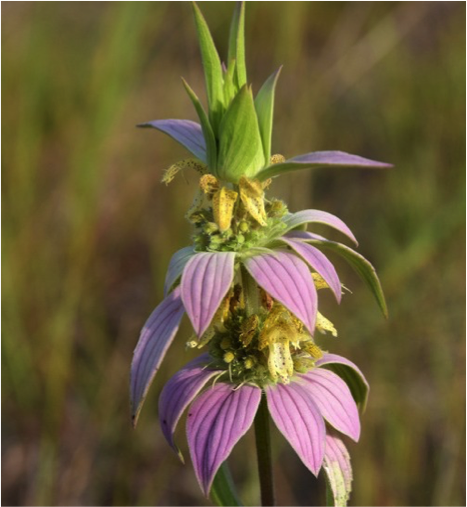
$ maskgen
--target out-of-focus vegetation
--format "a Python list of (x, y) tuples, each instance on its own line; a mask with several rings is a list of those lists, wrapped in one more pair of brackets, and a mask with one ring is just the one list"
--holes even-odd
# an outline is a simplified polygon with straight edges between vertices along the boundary
[[(162, 170), (188, 153), (160, 132), (135, 130), (134, 124), (158, 118), (196, 118), (179, 80), (181, 74), (201, 93), (202, 71), (188, 2), (3, 2), (2, 11), (3, 350), (2, 488), (4, 505), (203, 505), (190, 463), (182, 465), (163, 440), (157, 419), (157, 397), (164, 383), (188, 358), (183, 345), (191, 330), (186, 322), (154, 382), (136, 432), (130, 427), (127, 386), (130, 360), (141, 326), (162, 295), (164, 273), (172, 252), (189, 243), (190, 227), (183, 217), (195, 191), (196, 176), (187, 174), (166, 187), (160, 183)], [(277, 180), (270, 191), (286, 199), (292, 211), (309, 207), (331, 211), (347, 222), (360, 240), (360, 251), (377, 266), (387, 296), (391, 319), (385, 322), (364, 286), (344, 264), (338, 264), (343, 282), (352, 290), (338, 309), (330, 298), (321, 297), (324, 313), (338, 325), (339, 339), (322, 338), (322, 346), (352, 358), (365, 371), (372, 388), (359, 445), (351, 445), (355, 478), (352, 505), (465, 505), (465, 219), (465, 4), (461, 2), (249, 2), (247, 9), (247, 58), (254, 89), (281, 63), (285, 64), (277, 91), (274, 151), (289, 156), (314, 150), (337, 149), (396, 164), (395, 170), (383, 172), (344, 170), (297, 173)], [(278, 433), (274, 431), (275, 469), (279, 502), (283, 505), (317, 505), (324, 500), (322, 477), (316, 482)], [(258, 492), (252, 433), (234, 451), (230, 461), (245, 503), (256, 504)], [(210, 2), (202, 5), (220, 50), (225, 55), (232, 2)], [(183, 430), (178, 440), (186, 451)]]

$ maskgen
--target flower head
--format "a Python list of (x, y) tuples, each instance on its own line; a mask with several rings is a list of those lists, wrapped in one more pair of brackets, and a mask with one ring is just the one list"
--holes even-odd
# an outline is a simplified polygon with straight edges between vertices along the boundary
[[(364, 405), (369, 387), (361, 371), (351, 362), (340, 356), (325, 353), (308, 373), (295, 375), (289, 384), (270, 384), (263, 391), (256, 386), (245, 384), (234, 387), (217, 379), (224, 373), (213, 366), (212, 358), (206, 353), (189, 363), (171, 378), (162, 391), (159, 402), (159, 417), (164, 436), (175, 451), (179, 452), (173, 440), (174, 432), (182, 414), (188, 407), (187, 434), (191, 456), (199, 483), (205, 494), (209, 492), (214, 476), (222, 462), (226, 460), (235, 445), (251, 426), (259, 405), (261, 396), (265, 395), (270, 413), (277, 427), (289, 442), (307, 468), (316, 476), (323, 465), (337, 495), (349, 496), (351, 472), (348, 454), (337, 432), (343, 433), (355, 441), (359, 440), (360, 426), (357, 403)], [(351, 375), (355, 391), (352, 393), (344, 380)], [(342, 481), (332, 478), (339, 474), (346, 479), (346, 487), (342, 490)]]
[(347, 259), (373, 291), (383, 311), (387, 311), (379, 282), (370, 263), (351, 248), (298, 228), (309, 223), (317, 222), (337, 229), (356, 243), (356, 239), (350, 230), (340, 219), (323, 211), (307, 210), (290, 215), (283, 204), (272, 201), (264, 203), (266, 225), (262, 226), (248, 213), (241, 200), (237, 198), (229, 233), (209, 232), (216, 224), (208, 220), (213, 218), (213, 200), (208, 200), (209, 208), (199, 208), (200, 219), (195, 224), (194, 246), (186, 247), (175, 253), (170, 263), (165, 282), (166, 297), (150, 316), (143, 329), (133, 358), (131, 387), (133, 411), (135, 422), (148, 387), (178, 329), (182, 316), (186, 312), (193, 326), (195, 334), (187, 343), (189, 348), (208, 346), (213, 357), (228, 364), (232, 378), (239, 382), (249, 381), (259, 385), (278, 382), (287, 383), (295, 372), (302, 372), (313, 365), (319, 351), (315, 343), (316, 331), (337, 334), (333, 324), (318, 312), (318, 290), (330, 289), (339, 303), (342, 297), (341, 284), (336, 270), (322, 250), (334, 251)]
[(139, 125), (157, 129), (169, 135), (189, 150), (196, 159), (185, 159), (171, 166), (162, 178), (168, 185), (181, 170), (194, 169), (199, 175), (199, 187), (186, 216), (194, 228), (192, 244), (176, 252), (170, 261), (165, 282), (165, 298), (147, 320), (134, 353), (131, 374), (132, 416), (135, 425), (149, 386), (178, 330), (182, 317), (186, 312), (195, 333), (186, 342), (188, 348), (206, 348), (208, 352), (191, 362), (168, 382), (160, 397), (160, 416), (163, 433), (172, 447), (174, 430), (183, 411), (190, 405), (187, 428), (191, 456), (201, 488), (208, 494), (215, 474), (236, 443), (251, 425), (263, 394), (273, 420), (305, 464), (316, 475), (324, 466), (337, 504), (345, 504), (350, 491), (351, 473), (349, 456), (336, 431), (358, 441), (360, 429), (357, 405), (364, 406), (369, 386), (357, 366), (344, 358), (323, 352), (317, 334), (338, 335), (334, 325), (318, 311), (318, 291), (330, 290), (339, 304), (342, 297), (342, 283), (326, 252), (333, 252), (343, 257), (371, 289), (383, 313), (388, 313), (380, 284), (372, 265), (351, 247), (306, 230), (309, 224), (319, 223), (336, 230), (356, 245), (356, 237), (342, 220), (328, 212), (311, 209), (291, 213), (282, 201), (265, 196), (271, 179), (296, 169), (342, 167), (387, 168), (391, 165), (338, 151), (313, 152), (287, 159), (281, 155), (270, 155), (275, 88), (281, 69), (270, 76), (255, 97), (247, 83), (244, 44), (244, 3), (238, 2), (234, 15), (229, 42), (228, 66), (222, 64), (205, 21), (197, 6), (193, 4), (205, 75), (208, 109), (204, 109), (195, 93), (184, 80), (184, 86), (198, 114), (200, 123), (187, 120), (158, 120)]

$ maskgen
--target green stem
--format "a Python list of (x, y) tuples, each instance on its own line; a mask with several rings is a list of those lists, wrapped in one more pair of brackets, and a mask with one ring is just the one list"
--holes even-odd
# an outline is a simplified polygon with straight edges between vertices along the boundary
[[(272, 467), (271, 445), (270, 440), (270, 417), (265, 396), (262, 395), (261, 401), (254, 420), (259, 475), (261, 494), (261, 502), (263, 506), (275, 506), (275, 501)], [(261, 305), (261, 298), (259, 289), (255, 281), (244, 267), (242, 267), (241, 274), (244, 299), (247, 316), (260, 313)]]
[(260, 295), (258, 287), (255, 281), (244, 267), (242, 265), (241, 272), (241, 277), (243, 292), (244, 299), (247, 316), (258, 314), (261, 304), (260, 299)]
[(263, 394), (255, 419), (255, 430), (257, 453), (259, 477), (260, 478), (261, 500), (262, 506), (275, 506), (275, 501), (272, 462), (270, 438), (270, 425), (269, 414), (266, 400)]

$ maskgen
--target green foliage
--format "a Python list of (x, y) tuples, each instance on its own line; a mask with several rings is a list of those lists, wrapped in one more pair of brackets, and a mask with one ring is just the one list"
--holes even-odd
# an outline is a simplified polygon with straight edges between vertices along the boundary
[(236, 183), (242, 175), (252, 178), (265, 162), (258, 123), (251, 90), (245, 85), (235, 97), (224, 116), (220, 125), (218, 171), (219, 178)]
[(228, 107), (238, 91), (236, 84), (234, 81), (236, 68), (236, 60), (231, 60), (229, 65), (227, 69), (224, 73), (224, 94), (226, 107)]
[(357, 273), (367, 285), (375, 297), (380, 308), (383, 314), (387, 319), (388, 316), (388, 310), (381, 284), (374, 268), (371, 263), (360, 254), (345, 245), (337, 242), (314, 240), (309, 243), (311, 243), (323, 249), (328, 249), (342, 256)]
[(193, 9), (196, 25), (203, 64), (209, 108), (209, 116), (212, 124), (213, 130), (216, 133), (221, 120), (224, 109), (224, 100), (223, 79), (221, 63), (218, 53), (215, 46), (208, 26), (198, 6), (193, 2)]
[(200, 101), (195, 93), (185, 80), (182, 77), (183, 84), (195, 108), (200, 120), (207, 151), (207, 162), (214, 174), (216, 174), (217, 164), (217, 145), (215, 136), (208, 117)]
[(239, 499), (237, 494), (235, 488), (227, 462), (224, 462), (219, 469), (214, 479), (211, 492), (211, 495), (216, 505), (221, 506), (241, 506), (242, 504)]
[(343, 364), (335, 363), (327, 364), (324, 367), (331, 370), (337, 374), (346, 382), (361, 413), (365, 411), (367, 404), (369, 392), (369, 387), (362, 379), (361, 375), (356, 372), (352, 367)]
[(236, 62), (234, 75), (235, 77), (236, 91), (240, 90), (247, 82), (247, 74), (245, 56), (245, 37), (244, 33), (245, 29), (245, 2), (237, 2), (232, 19), (230, 30), (228, 56), (229, 68), (232, 66), (234, 61)]
[(281, 71), (281, 67), (267, 79), (258, 93), (255, 99), (255, 104), (262, 141), (266, 165), (268, 164), (271, 157), (271, 146), (273, 125), (274, 97), (276, 84)]

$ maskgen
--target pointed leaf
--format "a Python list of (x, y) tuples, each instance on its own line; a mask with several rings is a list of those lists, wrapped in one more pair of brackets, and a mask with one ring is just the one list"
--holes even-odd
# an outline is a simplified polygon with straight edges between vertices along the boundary
[(236, 64), (235, 60), (229, 61), (229, 67), (224, 73), (224, 93), (225, 103), (226, 107), (228, 107), (236, 94), (238, 90), (234, 81), (235, 76)]
[(182, 455), (172, 439), (179, 420), (185, 410), (209, 380), (220, 373), (216, 370), (210, 370), (206, 368), (210, 355), (204, 354), (191, 361), (175, 374), (165, 385), (161, 393), (159, 400), (159, 418), (163, 434), (169, 444), (179, 455), (183, 462)]
[(320, 248), (328, 249), (338, 254), (344, 258), (367, 285), (370, 289), (375, 297), (380, 308), (384, 316), (387, 318), (388, 314), (387, 306), (381, 284), (374, 268), (370, 262), (361, 255), (350, 248), (340, 243), (326, 240), (313, 240), (312, 243)]
[(368, 382), (359, 368), (351, 361), (339, 355), (326, 353), (323, 357), (316, 362), (316, 366), (325, 366), (326, 368), (331, 370), (342, 378), (348, 386), (356, 403), (357, 403), (362, 413), (365, 409), (370, 388)]
[(229, 39), (228, 59), (230, 65), (233, 59), (236, 61), (235, 78), (237, 90), (247, 83), (247, 79), (245, 57), (245, 37), (244, 33), (245, 19), (245, 2), (236, 2), (236, 5), (232, 19), (230, 30)]
[(177, 251), (172, 257), (170, 261), (166, 276), (164, 287), (164, 297), (169, 292), (173, 285), (182, 274), (186, 264), (189, 260), (196, 253), (193, 246), (188, 246)]
[(198, 337), (202, 336), (210, 324), (212, 319), (220, 304), (230, 288), (233, 280), (235, 253), (231, 252), (208, 253), (204, 252), (195, 255), (188, 262), (183, 273), (181, 283), (181, 296), (187, 313)]
[(287, 215), (282, 221), (286, 224), (286, 228), (283, 234), (301, 225), (309, 223), (318, 223), (327, 225), (339, 231), (348, 237), (358, 246), (358, 242), (352, 232), (344, 222), (336, 216), (324, 211), (318, 210), (303, 210), (296, 213)]
[(265, 160), (267, 164), (270, 163), (273, 122), (274, 103), (275, 87), (282, 68), (281, 67), (267, 79), (258, 93), (255, 100), (255, 104), (262, 141)]
[(214, 133), (216, 133), (222, 116), (224, 100), (223, 87), (223, 79), (221, 62), (208, 26), (198, 6), (193, 2), (193, 9), (202, 59), (205, 77), (207, 95), (209, 107), (209, 115)]
[(227, 462), (226, 461), (220, 466), (218, 471), (214, 478), (211, 489), (211, 497), (214, 504), (220, 506), (241, 506), (243, 505), (239, 499)]
[(288, 160), (282, 163), (271, 165), (258, 173), (256, 177), (261, 181), (292, 171), (309, 168), (315, 169), (322, 168), (337, 168), (342, 167), (357, 168), (380, 169), (385, 169), (393, 167), (394, 165), (375, 161), (358, 156), (339, 151), (320, 151), (318, 152), (313, 152), (298, 156)]
[(215, 173), (217, 165), (217, 149), (216, 140), (209, 120), (203, 107), (196, 94), (184, 79), (182, 77), (182, 81), (187, 92), (196, 110), (202, 126), (203, 136), (205, 140), (207, 152), (207, 163), (211, 170)]
[(360, 421), (357, 406), (347, 385), (339, 376), (332, 372), (324, 369), (316, 368), (306, 374), (300, 376), (300, 378), (307, 382), (307, 386), (321, 414), (334, 428), (348, 436), (357, 442), (360, 435)]
[(316, 248), (302, 241), (288, 238), (286, 237), (281, 237), (280, 240), (287, 244), (309, 264), (327, 283), (334, 294), (339, 303), (341, 300), (341, 286), (339, 278), (333, 264), (329, 261), (325, 255)]
[(220, 178), (236, 184), (242, 175), (253, 178), (257, 172), (265, 163), (258, 123), (251, 90), (244, 86), (236, 96), (230, 105), (222, 120), (219, 131), (220, 138), (218, 164), (218, 174)]
[(265, 387), (269, 411), (277, 427), (289, 442), (307, 468), (316, 476), (320, 469), (323, 460), (325, 448), (325, 436), (326, 432), (323, 418), (320, 413), (318, 408), (308, 390), (297, 382), (292, 382), (288, 385), (279, 384)]
[(326, 473), (329, 484), (333, 494), (335, 507), (344, 507), (346, 506), (350, 496), (352, 480), (352, 471), (349, 453), (340, 438), (331, 432), (326, 435), (325, 453), (323, 467)]
[(282, 304), (295, 315), (298, 319), (302, 321), (313, 336), (316, 321), (317, 309), (317, 294), (313, 279), (307, 265), (291, 252), (277, 251), (273, 254), (267, 254), (251, 257), (245, 260), (245, 266), (255, 281), (271, 296)]
[(261, 389), (245, 385), (234, 390), (231, 385), (221, 383), (207, 390), (196, 399), (189, 410), (187, 424), (187, 434), (190, 451), (196, 475), (203, 492), (208, 495), (214, 477), (221, 463), (225, 461), (238, 441), (247, 431), (251, 426), (261, 398)]
[(206, 145), (201, 126), (198, 123), (188, 120), (168, 119), (166, 120), (157, 120), (137, 125), (137, 127), (144, 128), (154, 128), (167, 134), (182, 145), (196, 157), (203, 162), (207, 163)]
[(133, 424), (136, 425), (141, 408), (150, 385), (178, 329), (184, 310), (180, 295), (180, 288), (173, 290), (152, 313), (142, 329), (139, 340), (134, 352), (131, 370), (130, 386)]

